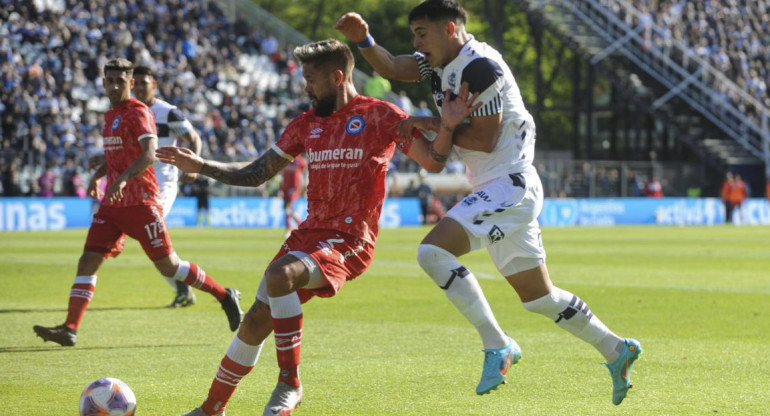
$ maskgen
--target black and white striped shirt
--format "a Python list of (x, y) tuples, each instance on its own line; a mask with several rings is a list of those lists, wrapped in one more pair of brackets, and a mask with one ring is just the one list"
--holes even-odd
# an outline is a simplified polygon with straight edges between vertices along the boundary
[(454, 147), (467, 165), (467, 175), (470, 183), (474, 186), (513, 172), (520, 172), (532, 164), (534, 157), (535, 130), (533, 118), (525, 107), (517, 84), (508, 66), (497, 51), (485, 43), (476, 41), (472, 36), (470, 40), (464, 45), (457, 57), (443, 67), (431, 68), (423, 55), (417, 51), (413, 55), (417, 60), (422, 79), (430, 80), (436, 105), (440, 112), (443, 104), (445, 91), (450, 90), (455, 98), (463, 82), (468, 82), (470, 94), (480, 93), (476, 102), (484, 102), (482, 106), (472, 113), (471, 117), (487, 116), (502, 113), (502, 124), (496, 148), (491, 154)]

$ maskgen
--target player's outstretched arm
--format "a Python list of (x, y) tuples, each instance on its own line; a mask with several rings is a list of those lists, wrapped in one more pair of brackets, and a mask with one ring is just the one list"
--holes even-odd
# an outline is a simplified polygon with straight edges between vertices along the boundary
[(359, 49), (364, 58), (369, 62), (376, 71), (385, 78), (403, 81), (417, 81), (421, 78), (416, 58), (410, 55), (402, 55), (394, 56), (384, 48), (376, 44), (370, 35), (367, 22), (357, 13), (353, 12), (349, 12), (340, 17), (334, 27), (336, 29), (341, 32), (350, 40), (359, 45)]
[(220, 182), (232, 185), (256, 187), (273, 177), (290, 163), (271, 148), (256, 160), (252, 162), (232, 162), (226, 163), (203, 159), (189, 149), (170, 146), (161, 148), (156, 151), (157, 158), (165, 163), (173, 164), (185, 172), (198, 173), (212, 178)]
[[(180, 136), (185, 142), (189, 143), (189, 148), (197, 155), (201, 155), (202, 145), (202, 140), (198, 132), (192, 127), (188, 132), (183, 134)], [(183, 184), (193, 183), (197, 178), (197, 174), (190, 172), (183, 172), (180, 178), (180, 182)]]

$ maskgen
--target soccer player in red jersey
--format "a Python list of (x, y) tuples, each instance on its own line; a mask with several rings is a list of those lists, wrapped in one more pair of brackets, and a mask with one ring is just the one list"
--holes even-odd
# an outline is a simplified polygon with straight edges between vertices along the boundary
[[(302, 188), (303, 172), (307, 165), (307, 161), (301, 156), (297, 156), (287, 167), (283, 169), (282, 176), (281, 190), (283, 194), (286, 232), (286, 238), (288, 238), (290, 231), (300, 225), (301, 220), (294, 212), (293, 204), (301, 194)], [(292, 225), (293, 220), (294, 226)]]
[(105, 64), (103, 83), (112, 107), (105, 115), (104, 136), (105, 161), (94, 175), (89, 186), (88, 194), (97, 199), (101, 196), (97, 184), (100, 177), (107, 176), (107, 191), (90, 226), (83, 253), (79, 260), (76, 277), (70, 293), (68, 313), (64, 324), (52, 327), (34, 326), (33, 330), (45, 341), (52, 341), (64, 346), (73, 346), (77, 339), (77, 330), (95, 291), (97, 272), (107, 257), (116, 257), (122, 250), (122, 245), (115, 244), (126, 234), (137, 240), (162, 275), (174, 278), (213, 295), (223, 306), (232, 332), (240, 325), (239, 291), (229, 288), (225, 289), (196, 264), (179, 259), (174, 250), (163, 219), (159, 188), (152, 165), (155, 160), (157, 137), (154, 117), (149, 107), (129, 95), (134, 82), (132, 76), (133, 64), (126, 59), (112, 59)]
[[(312, 101), (312, 109), (295, 118), (287, 127), (279, 140), (261, 157), (250, 163), (222, 163), (203, 159), (185, 148), (165, 147), (155, 152), (162, 161), (174, 164), (186, 172), (200, 173), (231, 185), (258, 186), (289, 165), (292, 159), (304, 152), (308, 163), (308, 217), (288, 238), (267, 268), (258, 289), (255, 302), (245, 316), (242, 326), (223, 358), (205, 402), (187, 415), (222, 415), (240, 380), (255, 367), (265, 337), (274, 331), (277, 358), (280, 371), (278, 384), (264, 410), (264, 415), (289, 415), (302, 399), (302, 386), (299, 378), (300, 350), (303, 326), (302, 304), (314, 296), (330, 297), (336, 294), (346, 282), (362, 274), (372, 262), (378, 230), (378, 222), (385, 196), (385, 181), (388, 163), (397, 147), (432, 173), (443, 169), (452, 142), (445, 136), (430, 143), (415, 129), (410, 136), (398, 134), (407, 115), (395, 105), (357, 94), (352, 80), (353, 56), (347, 45), (336, 40), (326, 40), (297, 47), (293, 53), (302, 64), (303, 75), (307, 84), (305, 89)], [(463, 86), (456, 99), (446, 100), (442, 121), (452, 129), (478, 107), (470, 104), (476, 95), (469, 97), (467, 86)]]

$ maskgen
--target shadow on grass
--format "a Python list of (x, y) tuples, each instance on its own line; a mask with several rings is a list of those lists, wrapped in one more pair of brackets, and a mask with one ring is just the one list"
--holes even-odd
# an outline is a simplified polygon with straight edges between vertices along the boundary
[[(87, 313), (95, 312), (112, 311), (135, 310), (152, 310), (173, 309), (175, 308), (168, 308), (164, 306), (138, 306), (134, 307), (102, 307), (88, 308)], [(46, 309), (42, 308), (30, 308), (28, 309), (0, 309), (0, 314), (9, 313), (31, 313), (38, 312), (42, 313), (53, 312), (68, 312), (68, 308), (50, 308)]]
[(192, 343), (188, 344), (178, 344), (156, 345), (131, 345), (109, 346), (77, 347), (63, 347), (53, 344), (49, 346), (31, 347), (0, 347), (0, 354), (7, 353), (18, 353), (41, 352), (49, 352), (66, 351), (64, 352), (83, 350), (115, 350), (157, 348), (197, 347), (211, 345), (208, 343)]

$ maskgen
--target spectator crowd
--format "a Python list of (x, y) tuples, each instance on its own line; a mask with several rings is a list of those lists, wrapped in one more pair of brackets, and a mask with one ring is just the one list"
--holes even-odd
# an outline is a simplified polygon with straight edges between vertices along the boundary
[[(633, 0), (629, 1), (603, 0), (605, 4), (612, 8), (632, 24), (644, 26), (646, 43), (651, 47), (669, 48), (674, 44), (679, 44), (686, 53), (681, 56), (673, 55), (687, 68), (690, 57), (697, 57), (708, 63), (761, 103), (765, 108), (770, 107), (770, 96), (766, 88), (770, 82), (770, 0)], [(753, 104), (736, 95), (729, 93), (724, 83), (712, 78), (711, 85), (723, 101), (732, 102), (750, 117), (756, 117), (757, 111)], [(630, 4), (640, 13), (637, 20), (623, 10), (621, 3)]]
[[(109, 105), (102, 87), (101, 68), (108, 57), (119, 56), (154, 68), (158, 82), (158, 95), (183, 110), (203, 138), (203, 156), (223, 160), (253, 159), (270, 147), (291, 119), (309, 107), (302, 91), (301, 74), (291, 55), (293, 45), (280, 45), (274, 36), (241, 20), (229, 20), (215, 2), (172, 0), (127, 0), (116, 2), (101, 0), (0, 0), (0, 193), (7, 196), (30, 195), (59, 195), (82, 196), (90, 174), (86, 161), (91, 154), (102, 151), (101, 118)], [(655, 28), (650, 39), (663, 46), (666, 42), (681, 42), (694, 54), (705, 59), (764, 103), (770, 104), (766, 87), (770, 81), (770, 0), (693, 1), (681, 0), (632, 0), (633, 4)], [(651, 175), (624, 174), (622, 183), (617, 169), (598, 167), (590, 172), (587, 168), (558, 173), (541, 172), (551, 197), (618, 196), (622, 187), (629, 196), (643, 196)], [(415, 105), (400, 91), (397, 104), (417, 115), (432, 115), (425, 100)], [(417, 171), (417, 166), (397, 155), (390, 167), (396, 172)], [(446, 172), (462, 174), (462, 163), (454, 156)], [(274, 192), (278, 186), (269, 185), (264, 192)]]
[(282, 50), (274, 36), (250, 27), (241, 21), (231, 22), (214, 2), (188, 2), (180, 0), (131, 0), (111, 2), (105, 0), (15, 1), (5, 0), (0, 9), (0, 170), (3, 195), (79, 195), (83, 180), (88, 177), (87, 157), (102, 148), (101, 127), (102, 115), (109, 107), (102, 85), (101, 68), (108, 57), (119, 56), (154, 68), (161, 97), (182, 109), (201, 134), (204, 156), (224, 159), (252, 159), (269, 147), (289, 121), (308, 105), (302, 95), (301, 77), (290, 54), (291, 45)]

